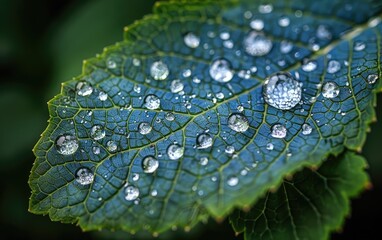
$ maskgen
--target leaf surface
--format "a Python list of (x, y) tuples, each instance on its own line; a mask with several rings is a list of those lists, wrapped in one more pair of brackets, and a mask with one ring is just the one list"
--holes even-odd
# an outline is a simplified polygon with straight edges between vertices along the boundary
[[(359, 149), (363, 144), (368, 124), (374, 117), (375, 92), (381, 87), (381, 38), (382, 26), (377, 19), (368, 23), (371, 18), (381, 12), (382, 4), (378, 1), (325, 1), (321, 2), (285, 1), (273, 1), (267, 4), (244, 1), (211, 1), (171, 2), (157, 4), (153, 14), (126, 28), (124, 41), (107, 48), (99, 57), (85, 61), (82, 75), (63, 84), (61, 93), (49, 102), (50, 119), (48, 126), (34, 150), (36, 158), (29, 181), (32, 191), (30, 211), (40, 214), (49, 214), (52, 220), (77, 223), (85, 230), (105, 228), (135, 231), (144, 229), (154, 232), (161, 232), (173, 226), (190, 227), (209, 216), (224, 218), (235, 206), (244, 207), (251, 205), (271, 187), (279, 185), (285, 175), (293, 173), (304, 166), (319, 165), (329, 154), (336, 155), (347, 149)], [(279, 109), (268, 104), (263, 97), (264, 82), (267, 77), (280, 71), (289, 72), (294, 79), (301, 84), (301, 101), (290, 109)], [(256, 46), (245, 47), (245, 40), (253, 33), (251, 28), (256, 28), (265, 41), (273, 43), (268, 53), (255, 57)], [(328, 82), (335, 82), (339, 87), (338, 97), (324, 98), (321, 87)], [(230, 68), (220, 78), (212, 73), (213, 62), (222, 58)], [(142, 166), (146, 157), (158, 159), (159, 168), (152, 173), (145, 172)], [(248, 127), (229, 126), (229, 117), (240, 113), (248, 122)], [(285, 138), (273, 138), (272, 131), (276, 123), (287, 130)], [(340, 69), (333, 73), (327, 72), (331, 59), (340, 63)], [(199, 43), (184, 40), (191, 33), (199, 39)], [(313, 129), (310, 134), (303, 133), (303, 124), (307, 124)], [(368, 83), (369, 75), (376, 75), (375, 83)], [(89, 173), (81, 176), (81, 185), (75, 177), (81, 173)], [(210, 143), (201, 148), (200, 139)], [(151, 70), (156, 64), (157, 74)], [(259, 31), (259, 22), (264, 24)], [(266, 46), (260, 44), (262, 52)], [(208, 137), (199, 138), (204, 133)]]

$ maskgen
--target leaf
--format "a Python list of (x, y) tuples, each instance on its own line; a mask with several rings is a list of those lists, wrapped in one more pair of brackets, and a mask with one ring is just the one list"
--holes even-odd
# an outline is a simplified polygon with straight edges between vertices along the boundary
[[(380, 1), (327, 1), (321, 2), (275, 1), (268, 5), (244, 1), (197, 1), (158, 3), (153, 14), (126, 28), (124, 41), (108, 48), (98, 57), (85, 62), (82, 76), (63, 84), (61, 93), (49, 102), (50, 119), (48, 126), (34, 150), (36, 158), (29, 181), (32, 192), (29, 211), (38, 214), (49, 214), (51, 220), (76, 223), (85, 230), (102, 229), (119, 229), (135, 232), (143, 229), (153, 232), (162, 232), (173, 226), (189, 228), (211, 216), (218, 219), (225, 217), (233, 208), (250, 206), (270, 188), (279, 185), (285, 175), (292, 174), (304, 166), (317, 166), (329, 155), (337, 155), (347, 149), (360, 149), (365, 139), (368, 123), (374, 119), (375, 92), (380, 89), (380, 57), (382, 27), (379, 18), (366, 22), (382, 10)], [(291, 72), (287, 100), (282, 102), (270, 95), (275, 101), (271, 105), (264, 100), (263, 93), (265, 78), (280, 71)], [(145, 172), (141, 165), (150, 157), (157, 159), (159, 167), (156, 171)], [(334, 98), (325, 98), (321, 92), (322, 83), (333, 82), (339, 86), (339, 95), (335, 96), (336, 88), (324, 94)], [(328, 73), (329, 60), (337, 60), (341, 66), (336, 72)], [(252, 32), (251, 27), (259, 29), (262, 24), (254, 19), (262, 19), (264, 33)], [(271, 133), (276, 124), (280, 124), (277, 139)], [(301, 131), (305, 122), (313, 129), (309, 135), (306, 126)], [(259, 39), (262, 43), (254, 46), (252, 41)], [(367, 83), (370, 75), (377, 83)], [(312, 60), (301, 64), (306, 57)], [(244, 48), (245, 41), (251, 43)]]
[(306, 169), (295, 174), (292, 180), (284, 180), (277, 192), (273, 193), (268, 192), (265, 197), (258, 201), (249, 212), (236, 211), (230, 216), (230, 220), (236, 232), (244, 232), (244, 239), (328, 239), (330, 231), (342, 227), (344, 217), (348, 215), (350, 210), (350, 198), (356, 196), (367, 184), (369, 179), (367, 174), (364, 170), (367, 165), (365, 159), (351, 152), (347, 152), (335, 159), (330, 159), (321, 166), (318, 171)]

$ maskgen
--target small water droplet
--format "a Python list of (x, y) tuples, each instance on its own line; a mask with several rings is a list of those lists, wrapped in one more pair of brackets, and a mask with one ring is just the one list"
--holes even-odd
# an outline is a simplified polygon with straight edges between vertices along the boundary
[(230, 33), (228, 32), (221, 32), (219, 35), (219, 37), (223, 40), (228, 40), (230, 37)]
[(357, 51), (361, 51), (365, 49), (366, 45), (364, 42), (360, 42), (358, 41), (354, 43), (354, 50)]
[(55, 146), (58, 153), (62, 155), (69, 155), (74, 154), (77, 150), (79, 146), (78, 140), (77, 140), (75, 136), (68, 134), (58, 136), (55, 142)]
[(139, 67), (141, 63), (139, 59), (135, 58), (133, 58), (132, 62), (134, 66), (138, 67), (138, 65)]
[(224, 99), (225, 95), (224, 97), (224, 93), (220, 92), (216, 94), (216, 98), (219, 99)]
[(155, 197), (155, 195), (156, 197), (158, 193), (157, 190), (155, 190), (155, 189), (151, 191), (151, 196)]
[(182, 80), (176, 79), (172, 81), (171, 84), (170, 89), (172, 93), (177, 93), (182, 91), (184, 87), (183, 83), (180, 81)]
[(223, 45), (225, 48), (232, 49), (234, 46), (234, 44), (232, 40), (225, 40), (224, 42), (223, 40)]
[(141, 176), (137, 173), (133, 173), (132, 176), (132, 180), (134, 181), (138, 181), (140, 177)]
[(199, 134), (196, 139), (196, 147), (199, 149), (205, 149), (211, 147), (213, 144), (213, 139), (211, 135), (207, 133), (201, 133), (203, 134)]
[(146, 122), (143, 122), (138, 125), (138, 130), (140, 134), (145, 135), (150, 133), (152, 129), (152, 128), (150, 124)]
[(331, 39), (332, 37), (332, 35), (328, 27), (324, 25), (319, 25), (316, 31), (316, 34), (317, 38), (322, 39)]
[(264, 28), (264, 22), (260, 19), (255, 19), (250, 22), (250, 27), (255, 30), (260, 31)]
[(99, 125), (94, 125), (91, 129), (90, 135), (92, 139), (96, 140), (100, 140), (104, 138), (106, 134), (106, 133), (103, 127)]
[(209, 159), (206, 157), (201, 157), (199, 163), (201, 164), (199, 165), (206, 166), (208, 163)]
[(171, 144), (167, 149), (167, 154), (171, 160), (176, 160), (182, 157), (184, 153), (184, 151), (183, 147), (178, 144)]
[(87, 185), (91, 184), (94, 180), (94, 175), (90, 169), (86, 167), (82, 167), (78, 169), (75, 174), (75, 179), (79, 184), (83, 185)]
[(237, 109), (239, 112), (243, 112), (244, 111), (244, 107), (242, 105), (238, 105), (237, 108)]
[(243, 43), (244, 49), (249, 55), (254, 56), (263, 56), (267, 54), (271, 51), (273, 45), (271, 40), (266, 37), (262, 32), (252, 31), (244, 38)]
[(100, 148), (96, 146), (95, 146), (92, 148), (93, 154), (97, 155), (100, 154)]
[(322, 89), (322, 93), (323, 97), (331, 99), (337, 97), (339, 95), (340, 91), (339, 86), (334, 82), (327, 82), (323, 85)]
[(98, 97), (100, 101), (106, 101), (108, 97), (108, 94), (102, 91), (100, 91)]
[(198, 36), (191, 32), (187, 33), (184, 37), (184, 42), (186, 45), (187, 46), (191, 48), (197, 48), (199, 46), (200, 42), (200, 38)]
[(228, 127), (237, 132), (245, 132), (249, 127), (249, 125), (247, 117), (240, 113), (234, 113), (230, 115), (228, 119)]
[(217, 59), (210, 65), (209, 72), (210, 75), (215, 81), (224, 83), (225, 82), (229, 82), (233, 77), (234, 73), (231, 69), (231, 63), (224, 59)]
[(128, 201), (132, 201), (138, 198), (139, 196), (139, 189), (137, 187), (131, 186), (127, 186), (125, 189), (125, 199)]
[(228, 154), (232, 154), (236, 151), (235, 150), (234, 146), (228, 145), (227, 147), (226, 145), (225, 152)]
[(327, 72), (331, 74), (333, 74), (337, 72), (341, 69), (341, 65), (339, 61), (335, 60), (330, 60), (328, 63)]
[(150, 75), (156, 80), (164, 80), (168, 77), (169, 73), (169, 70), (167, 65), (161, 61), (155, 61), (151, 66), (150, 71)]
[(153, 173), (158, 169), (159, 165), (159, 163), (157, 159), (156, 159), (152, 156), (147, 156), (143, 159), (142, 163), (142, 167), (144, 172), (147, 173)]
[(144, 100), (145, 104), (144, 104), (147, 109), (154, 110), (159, 108), (160, 106), (160, 100), (157, 96), (153, 94), (150, 94), (146, 96)]
[(376, 74), (371, 74), (367, 76), (367, 82), (370, 84), (374, 84), (379, 78), (380, 77)]
[(182, 76), (185, 78), (190, 77), (192, 73), (191, 69), (186, 69), (182, 72)]
[(113, 141), (111, 140), (106, 143), (106, 148), (107, 146), (108, 151), (113, 152), (115, 152), (117, 149), (117, 144)]
[(285, 40), (283, 40), (282, 42), (281, 40), (280, 47), (280, 52), (286, 54), (290, 52), (293, 48), (293, 43)]
[(134, 92), (139, 93), (141, 92), (141, 87), (140, 86), (136, 84), (136, 86), (135, 84), (133, 88)]
[(304, 123), (302, 126), (302, 133), (303, 135), (307, 135), (311, 134), (312, 130), (312, 127), (308, 124)]
[(273, 11), (273, 5), (269, 4), (261, 4), (260, 6), (259, 4), (258, 11), (263, 14), (270, 13)]
[(285, 138), (287, 133), (287, 129), (283, 125), (279, 124), (274, 124), (276, 125), (273, 125), (272, 129), (271, 136), (275, 138)]
[(81, 81), (76, 84), (76, 91), (79, 96), (88, 96), (93, 93), (93, 88), (88, 82), (84, 81)]
[(232, 187), (236, 186), (239, 182), (239, 178), (235, 176), (230, 176), (227, 180), (227, 184)]
[(272, 143), (268, 143), (266, 146), (266, 149), (271, 151), (272, 150), (274, 149), (274, 145)]
[(278, 21), (279, 26), (284, 27), (285, 27), (289, 26), (290, 22), (290, 19), (288, 17), (284, 16), (282, 16)]
[(294, 78), (291, 74), (284, 72), (279, 72), (272, 75), (267, 78), (264, 84), (263, 92), (264, 100), (270, 105), (278, 109), (287, 110), (291, 109), (297, 105), (301, 101), (302, 84)]
[(304, 59), (303, 62), (302, 67), (301, 65), (302, 70), (306, 72), (310, 72), (314, 71), (317, 67), (317, 62), (313, 60), (308, 59)]
[(117, 64), (114, 58), (113, 57), (109, 57), (106, 61), (106, 64), (107, 68), (111, 69), (115, 69), (117, 66)]

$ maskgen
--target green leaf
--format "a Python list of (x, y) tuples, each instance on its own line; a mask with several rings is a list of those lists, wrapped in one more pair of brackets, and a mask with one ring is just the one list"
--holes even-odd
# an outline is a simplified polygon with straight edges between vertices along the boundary
[(369, 179), (367, 174), (364, 170), (367, 165), (365, 159), (351, 152), (347, 152), (336, 159), (330, 159), (321, 166), (318, 171), (306, 169), (295, 174), (292, 180), (284, 180), (279, 189), (274, 193), (269, 192), (260, 200), (248, 212), (236, 211), (230, 216), (230, 220), (236, 232), (244, 232), (244, 239), (328, 239), (330, 231), (338, 229), (342, 226), (344, 217), (349, 215), (350, 207), (350, 199), (358, 194), (367, 184)]
[[(108, 48), (98, 57), (85, 62), (82, 75), (63, 84), (61, 93), (49, 102), (50, 119), (48, 126), (34, 150), (36, 158), (29, 181), (32, 192), (29, 211), (38, 214), (49, 214), (51, 220), (76, 223), (86, 230), (101, 229), (120, 229), (134, 232), (144, 229), (154, 232), (162, 232), (174, 226), (189, 228), (210, 216), (219, 219), (226, 216), (235, 207), (249, 207), (269, 189), (281, 183), (284, 176), (292, 174), (304, 166), (318, 165), (331, 154), (338, 155), (346, 149), (359, 149), (364, 142), (368, 123), (374, 119), (375, 92), (380, 89), (380, 55), (382, 26), (378, 19), (368, 20), (381, 12), (382, 4), (378, 1), (350, 1), (330, 0), (320, 2), (274, 1), (267, 5), (243, 1), (212, 1), (170, 2), (157, 4), (153, 14), (126, 28), (124, 41)], [(280, 91), (290, 90), (285, 94), (263, 96), (265, 78), (281, 71), (290, 72), (289, 80), (279, 85), (287, 84)], [(159, 167), (151, 173), (142, 167), (149, 157), (157, 159)], [(322, 94), (321, 89), (328, 81), (339, 85), (338, 97), (335, 90)], [(336, 60), (341, 67), (335, 71), (328, 69), (331, 60)], [(278, 137), (271, 136), (276, 124), (280, 124)], [(218, 59), (230, 69), (216, 69)], [(263, 33), (253, 32), (250, 27), (260, 29), (263, 22)], [(368, 83), (370, 75), (377, 83)], [(257, 45), (252, 41), (261, 39), (261, 44)], [(307, 123), (312, 129), (311, 133), (305, 128)]]

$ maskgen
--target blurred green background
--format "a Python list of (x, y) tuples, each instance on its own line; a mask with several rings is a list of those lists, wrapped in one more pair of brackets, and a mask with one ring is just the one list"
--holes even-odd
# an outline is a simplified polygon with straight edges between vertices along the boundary
[[(70, 239), (110, 239), (114, 238), (125, 239), (130, 236), (123, 233), (114, 233), (111, 238), (104, 232), (83, 233), (77, 226), (49, 221), (49, 216), (36, 216), (27, 211), (30, 191), (27, 181), (34, 159), (32, 149), (47, 124), (48, 115), (46, 102), (60, 91), (60, 83), (80, 74), (83, 59), (93, 57), (97, 53), (101, 53), (103, 48), (116, 42), (122, 40), (123, 27), (151, 12), (155, 0), (57, 0), (53, 1), (47, 0), (30, 1), (26, 0), (0, 0), (0, 108), (2, 113), (0, 119), (0, 172), (3, 182), (0, 193), (0, 230), (4, 239), (62, 239), (70, 237)], [(379, 219), (382, 213), (382, 155), (380, 151), (382, 138), (382, 123), (373, 123), (363, 153), (368, 159), (370, 166), (369, 170), (374, 187), (352, 202), (353, 207), (351, 219), (348, 219), (342, 233), (333, 235), (333, 239), (375, 239), (379, 234)], [(227, 222), (218, 224), (211, 220), (208, 225), (201, 227), (187, 236), (177, 235), (177, 239), (203, 239), (209, 237), (220, 239), (243, 239), (235, 236)], [(378, 119), (382, 119), (382, 96), (379, 96), (377, 111)]]

